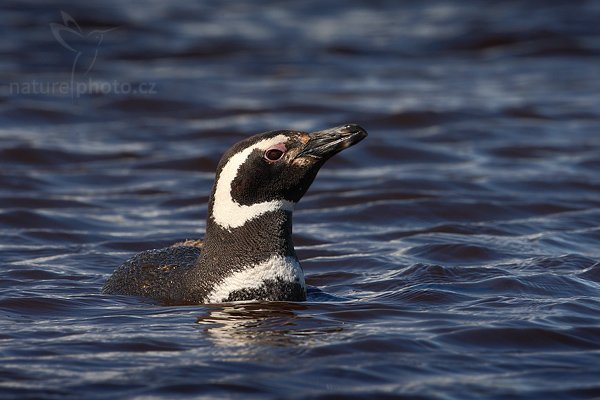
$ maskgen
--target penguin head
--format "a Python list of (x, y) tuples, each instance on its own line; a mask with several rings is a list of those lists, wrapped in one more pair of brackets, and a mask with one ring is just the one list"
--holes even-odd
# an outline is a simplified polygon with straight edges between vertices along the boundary
[(215, 222), (223, 228), (230, 229), (241, 226), (247, 221), (270, 211), (282, 210), (291, 212), (294, 206), (303, 196), (313, 181), (322, 165), (335, 154), (357, 143), (367, 136), (367, 132), (358, 125), (350, 124), (311, 133), (288, 130), (271, 131), (253, 136), (236, 144), (225, 153), (218, 165), (216, 180), (212, 195), (212, 209), (211, 216)]

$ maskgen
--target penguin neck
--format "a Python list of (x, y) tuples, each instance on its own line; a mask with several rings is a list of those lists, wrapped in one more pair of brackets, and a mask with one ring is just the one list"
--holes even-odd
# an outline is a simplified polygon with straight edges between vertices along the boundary
[(274, 256), (285, 257), (291, 257), (297, 260), (292, 239), (292, 210), (282, 209), (266, 212), (246, 221), (240, 226), (233, 228), (226, 228), (218, 224), (213, 216), (211, 203), (201, 257), (200, 264), (220, 267), (227, 266), (236, 269), (241, 269), (258, 264)]

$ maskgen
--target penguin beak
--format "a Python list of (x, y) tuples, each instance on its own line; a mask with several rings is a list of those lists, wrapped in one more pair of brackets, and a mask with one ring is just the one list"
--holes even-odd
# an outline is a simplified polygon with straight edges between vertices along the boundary
[(325, 160), (345, 149), (359, 142), (367, 136), (367, 132), (361, 126), (354, 124), (349, 124), (320, 131), (309, 133), (309, 140), (307, 144), (297, 156), (311, 157)]

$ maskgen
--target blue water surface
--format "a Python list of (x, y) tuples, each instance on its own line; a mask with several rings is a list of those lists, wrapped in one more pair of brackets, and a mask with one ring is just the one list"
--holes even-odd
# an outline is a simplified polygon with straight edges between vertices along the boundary
[[(346, 398), (477, 399), (592, 399), (600, 395), (600, 5), (591, 1), (388, 1), (220, 2), (91, 0), (86, 2), (2, 1), (0, 7), (0, 399), (213, 398), (258, 398), (323, 399)], [(294, 213), (294, 238), (310, 289), (307, 303), (247, 303), (166, 307), (138, 298), (102, 295), (99, 290), (113, 269), (135, 253), (203, 235), (208, 197), (219, 157), (233, 143), (252, 134), (272, 129), (315, 130), (350, 122), (359, 123), (370, 132), (368, 139), (330, 160)]]

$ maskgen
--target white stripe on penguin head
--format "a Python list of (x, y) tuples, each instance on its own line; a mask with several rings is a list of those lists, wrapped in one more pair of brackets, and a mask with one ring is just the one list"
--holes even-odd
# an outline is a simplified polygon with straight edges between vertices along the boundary
[(283, 135), (279, 135), (272, 138), (262, 140), (234, 155), (229, 159), (221, 171), (216, 183), (212, 213), (212, 217), (217, 224), (226, 229), (236, 228), (243, 225), (248, 221), (270, 211), (280, 210), (293, 211), (294, 203), (287, 200), (277, 200), (267, 201), (250, 205), (241, 205), (232, 198), (231, 193), (231, 187), (232, 183), (236, 178), (240, 168), (255, 149), (267, 150), (270, 146), (287, 141), (287, 137)]

